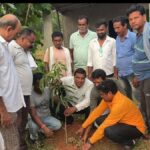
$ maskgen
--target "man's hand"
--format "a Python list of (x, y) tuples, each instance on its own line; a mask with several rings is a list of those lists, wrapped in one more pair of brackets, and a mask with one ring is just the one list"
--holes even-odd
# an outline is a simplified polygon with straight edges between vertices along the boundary
[(82, 139), (83, 143), (86, 143), (88, 138), (89, 134), (90, 131), (92, 126), (88, 126), (85, 130), (84, 135), (83, 133)]
[(132, 81), (133, 86), (136, 88), (138, 87), (140, 82), (136, 76), (135, 76)]
[(87, 135), (86, 131), (82, 137), (82, 139), (83, 143), (86, 143), (88, 138), (88, 133)]
[(70, 107), (66, 108), (66, 110), (64, 111), (64, 115), (67, 116), (69, 116), (75, 112), (76, 112), (77, 109), (74, 107)]
[(86, 143), (82, 146), (82, 150), (89, 150), (91, 148), (91, 144), (90, 143)]
[(6, 112), (8, 111), (4, 111), (0, 113), (0, 117), (1, 121), (0, 119), (0, 124), (4, 127), (9, 127), (13, 122), (12, 118), (10, 114), (11, 113)]
[(47, 127), (45, 126), (43, 129), (44, 133), (47, 138), (49, 138), (54, 134), (52, 130), (51, 130)]
[(76, 134), (79, 135), (84, 144), (86, 143), (88, 138), (88, 134), (90, 130), (90, 128), (87, 128), (85, 129), (81, 127), (79, 130), (77, 130)]
[(76, 131), (76, 135), (79, 135), (81, 138), (83, 134), (85, 130), (85, 129), (81, 127), (80, 129)]

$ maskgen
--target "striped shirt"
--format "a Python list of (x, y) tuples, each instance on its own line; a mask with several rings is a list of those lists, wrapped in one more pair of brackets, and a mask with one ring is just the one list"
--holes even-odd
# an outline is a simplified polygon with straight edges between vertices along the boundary
[[(150, 78), (150, 62), (147, 57), (144, 50), (143, 39), (143, 34), (141, 34), (137, 36), (136, 42), (134, 46), (135, 52), (133, 56), (132, 65), (134, 73), (139, 79), (139, 80), (143, 80), (149, 78)], [(149, 35), (149, 39), (150, 41), (150, 37)]]

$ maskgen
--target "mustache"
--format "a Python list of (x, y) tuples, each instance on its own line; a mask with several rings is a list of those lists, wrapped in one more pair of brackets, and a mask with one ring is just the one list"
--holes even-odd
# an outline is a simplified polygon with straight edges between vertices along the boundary
[(97, 34), (97, 35), (99, 39), (103, 39), (106, 35), (108, 33), (100, 33), (102, 34)]

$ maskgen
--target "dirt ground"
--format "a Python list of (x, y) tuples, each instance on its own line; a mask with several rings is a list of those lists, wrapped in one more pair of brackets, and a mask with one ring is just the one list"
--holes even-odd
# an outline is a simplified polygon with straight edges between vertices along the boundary
[[(55, 133), (53, 137), (54, 138), (47, 139), (46, 142), (49, 146), (50, 144), (53, 150), (81, 150), (82, 143), (80, 139), (75, 133), (81, 126), (81, 121), (77, 121), (75, 122), (71, 125), (67, 127), (68, 137), (68, 144), (66, 144), (66, 142), (64, 126), (63, 125), (62, 129), (56, 132)], [(121, 150), (121, 147), (117, 144), (111, 143), (113, 142), (106, 140), (108, 139), (104, 139), (102, 140), (96, 144), (95, 144), (91, 150)]]
[[(75, 134), (77, 130), (81, 127), (82, 121), (83, 120), (76, 120), (73, 124), (68, 126), (67, 128), (68, 140), (68, 144), (66, 144), (66, 140), (65, 135), (64, 124), (61, 129), (55, 132), (54, 131), (54, 136), (48, 139), (44, 139), (43, 144), (44, 146), (40, 147), (42, 146), (34, 145), (30, 144), (29, 146), (29, 150), (81, 150), (82, 142), (79, 137)], [(122, 150), (122, 147), (118, 144), (114, 143), (111, 141), (105, 138), (104, 138), (92, 146), (91, 150)], [(150, 150), (150, 140), (146, 140), (140, 139), (141, 140), (137, 140), (136, 145), (133, 149), (134, 150)], [(94, 130), (93, 131), (94, 133)]]

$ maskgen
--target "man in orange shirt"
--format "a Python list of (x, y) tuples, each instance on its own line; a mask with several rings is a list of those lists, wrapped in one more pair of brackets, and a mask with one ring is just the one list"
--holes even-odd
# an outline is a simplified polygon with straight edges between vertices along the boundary
[(144, 121), (144, 120), (140, 111), (133, 102), (128, 98), (118, 91), (116, 84), (111, 80), (108, 79), (104, 81), (97, 87), (100, 92), (101, 97), (103, 98), (101, 102), (91, 113), (87, 119), (82, 125), (82, 126), (77, 132), (77, 133), (82, 134), (87, 127), (91, 124), (108, 108), (110, 109), (110, 112), (108, 116), (98, 128), (93, 135), (89, 138), (88, 142), (83, 145), (83, 149), (85, 150), (89, 150), (94, 143), (101, 139), (105, 136), (113, 141), (123, 145), (125, 149), (130, 149), (132, 148), (134, 144), (133, 139), (138, 138), (144, 135), (145, 133), (146, 127)]

